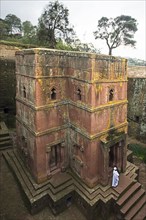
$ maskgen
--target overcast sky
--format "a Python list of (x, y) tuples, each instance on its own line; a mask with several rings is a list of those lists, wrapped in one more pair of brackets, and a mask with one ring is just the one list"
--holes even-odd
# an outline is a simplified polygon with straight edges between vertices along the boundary
[[(62, 2), (69, 10), (69, 22), (73, 25), (77, 35), (82, 42), (88, 43), (92, 42), (97, 49), (100, 49), (102, 54), (108, 54), (108, 48), (103, 40), (95, 40), (93, 35), (93, 31), (95, 31), (97, 26), (98, 20), (102, 17), (116, 17), (122, 15), (127, 15), (131, 16), (137, 20), (138, 24), (138, 30), (135, 35), (135, 39), (137, 42), (136, 49), (129, 47), (120, 46), (119, 48), (113, 50), (113, 55), (117, 56), (130, 57), (142, 59), (146, 60), (146, 0), (122, 0), (124, 1), (116, 0), (104, 0), (100, 1), (98, 0), (94, 1), (90, 0), (87, 1), (83, 0), (73, 0), (75, 1), (67, 0), (63, 0), (59, 2)], [(31, 21), (33, 25), (37, 25), (38, 19), (42, 13), (44, 8), (50, 1), (30, 0), (15, 0), (17, 1), (9, 0), (1, 0), (1, 18), (5, 18), (6, 15), (10, 13), (15, 15), (20, 18), (22, 22), (26, 20)]]

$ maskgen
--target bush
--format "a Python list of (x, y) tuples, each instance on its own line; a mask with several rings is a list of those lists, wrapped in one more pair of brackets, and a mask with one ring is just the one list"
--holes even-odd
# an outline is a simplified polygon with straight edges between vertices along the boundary
[(128, 149), (132, 150), (133, 154), (134, 155), (143, 160), (145, 164), (146, 162), (146, 148), (139, 144), (129, 144), (128, 147)]

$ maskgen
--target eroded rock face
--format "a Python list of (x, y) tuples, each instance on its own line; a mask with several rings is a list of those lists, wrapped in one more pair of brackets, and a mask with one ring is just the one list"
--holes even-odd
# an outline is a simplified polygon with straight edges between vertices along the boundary
[(129, 135), (134, 137), (142, 142), (146, 143), (146, 78), (129, 78), (128, 81), (128, 113), (129, 127), (128, 131)]
[(15, 125), (15, 113), (16, 109), (15, 104), (16, 85), (15, 68), (15, 62), (14, 60), (2, 59), (0, 58), (0, 98), (0, 121), (4, 121), (7, 125), (9, 127), (14, 127)]
[(16, 106), (15, 102), (16, 88), (16, 84), (15, 65), (15, 52), (20, 49), (14, 46), (13, 46), (2, 44), (0, 42), (0, 121), (4, 121), (7, 125), (9, 128), (14, 127), (15, 127), (15, 118)]

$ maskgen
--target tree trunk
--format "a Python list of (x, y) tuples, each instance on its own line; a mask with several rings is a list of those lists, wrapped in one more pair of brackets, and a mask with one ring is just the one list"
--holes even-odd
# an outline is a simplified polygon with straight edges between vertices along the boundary
[(109, 48), (109, 55), (112, 55), (112, 48)]
[(53, 50), (56, 46), (56, 41), (54, 31), (53, 31), (51, 35), (51, 40), (50, 45), (51, 43), (51, 48), (53, 48)]

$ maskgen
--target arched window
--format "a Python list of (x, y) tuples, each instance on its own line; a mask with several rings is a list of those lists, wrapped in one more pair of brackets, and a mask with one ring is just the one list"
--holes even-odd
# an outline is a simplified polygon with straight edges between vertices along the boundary
[(27, 87), (23, 86), (23, 97), (26, 98), (26, 88)]
[(113, 101), (114, 95), (114, 91), (115, 90), (111, 89), (109, 91), (109, 101)]
[(82, 96), (81, 95), (81, 90), (79, 88), (77, 91), (77, 96), (78, 100), (81, 100)]
[(56, 99), (56, 89), (54, 87), (51, 91), (51, 99), (54, 100)]

